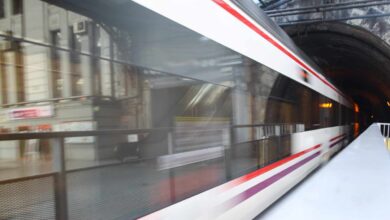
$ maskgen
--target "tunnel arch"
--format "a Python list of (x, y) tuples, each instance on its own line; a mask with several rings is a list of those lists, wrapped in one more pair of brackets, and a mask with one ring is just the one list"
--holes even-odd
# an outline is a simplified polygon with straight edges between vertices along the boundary
[(363, 28), (342, 23), (319, 23), (315, 24), (286, 26), (284, 29), (301, 49), (321, 67), (327, 77), (353, 99), (359, 106), (361, 111), (362, 121), (368, 124), (374, 121), (390, 121), (390, 106), (387, 106), (387, 101), (390, 101), (390, 47), (386, 42)]

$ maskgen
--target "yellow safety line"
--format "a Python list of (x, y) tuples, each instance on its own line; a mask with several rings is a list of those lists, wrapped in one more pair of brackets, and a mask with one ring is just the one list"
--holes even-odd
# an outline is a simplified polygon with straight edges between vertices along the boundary
[(389, 151), (390, 151), (390, 138), (386, 138), (385, 141), (386, 146)]

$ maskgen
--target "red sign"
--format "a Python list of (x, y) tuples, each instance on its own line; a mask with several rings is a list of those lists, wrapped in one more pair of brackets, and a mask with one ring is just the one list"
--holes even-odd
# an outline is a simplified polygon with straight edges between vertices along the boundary
[(39, 118), (46, 117), (52, 117), (53, 115), (53, 111), (52, 106), (38, 106), (34, 107), (22, 108), (10, 110), (8, 111), (8, 115), (10, 120), (29, 119)]

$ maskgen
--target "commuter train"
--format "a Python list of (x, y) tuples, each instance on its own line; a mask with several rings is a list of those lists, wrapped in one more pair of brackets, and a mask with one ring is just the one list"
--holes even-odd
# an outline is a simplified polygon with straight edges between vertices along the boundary
[(137, 67), (136, 71), (143, 74), (144, 84), (149, 89), (142, 96), (149, 96), (151, 128), (171, 128), (163, 148), (162, 136), (152, 132), (140, 137), (140, 157), (148, 161), (154, 160), (155, 169), (147, 175), (155, 184), (144, 192), (148, 195), (147, 201), (139, 200), (142, 207), (134, 208), (134, 217), (145, 219), (253, 219), (280, 197), (343, 147), (352, 139), (353, 120), (355, 112), (353, 102), (322, 75), (318, 67), (298, 49), (285, 33), (275, 24), (250, 0), (188, 0), (184, 1), (164, 0), (134, 0), (126, 10), (128, 18), (119, 24), (112, 18), (117, 26), (131, 33), (131, 60)]

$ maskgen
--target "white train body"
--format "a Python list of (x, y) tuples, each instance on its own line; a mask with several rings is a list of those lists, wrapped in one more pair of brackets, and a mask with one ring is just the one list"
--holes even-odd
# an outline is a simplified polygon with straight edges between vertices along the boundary
[[(211, 189), (145, 216), (140, 219), (250, 219), (255, 217), (262, 211), (318, 167), (322, 162), (327, 160), (343, 146), (348, 143), (348, 137), (350, 133), (350, 125), (342, 125), (292, 133), (291, 138), (291, 152), (289, 156)], [(246, 13), (234, 2), (227, 0), (187, 0), (183, 1), (171, 0), (134, 0), (139, 4), (171, 20), (268, 67), (338, 103), (347, 107), (353, 106), (341, 92), (299, 55), (295, 53)], [(300, 76), (303, 70), (310, 76), (310, 83)]]

